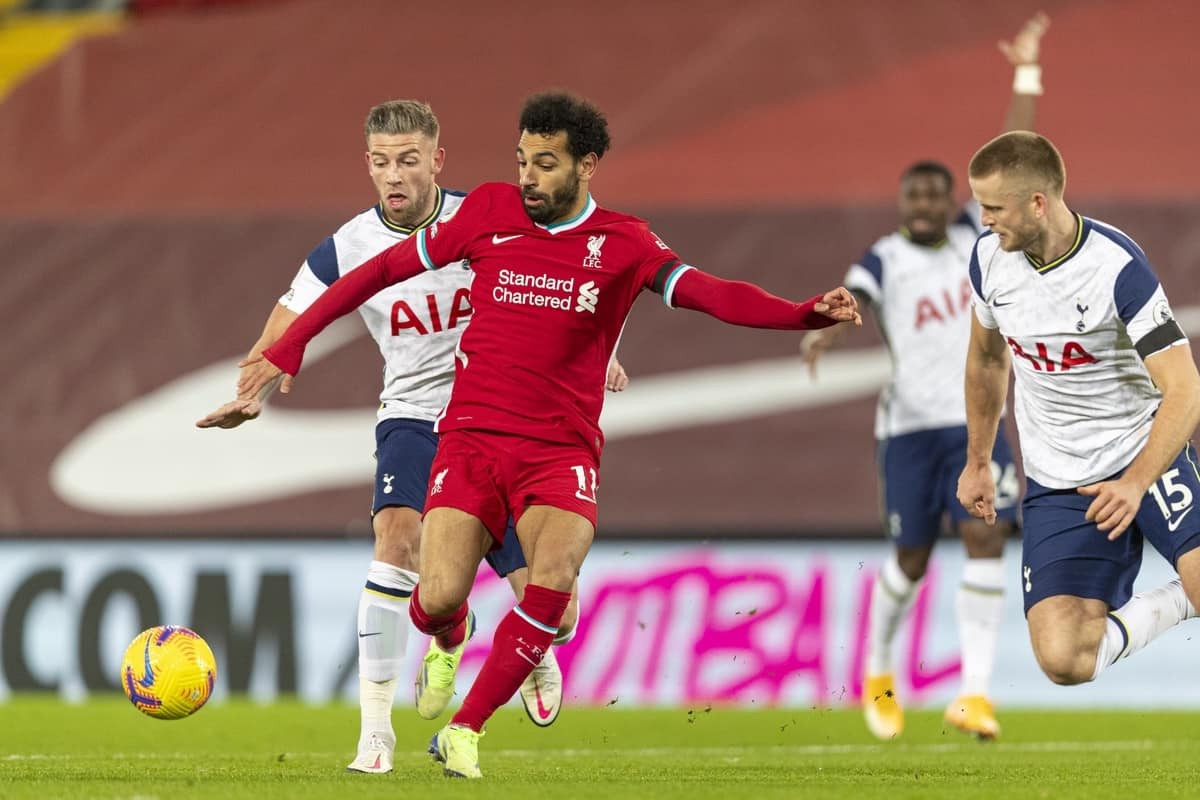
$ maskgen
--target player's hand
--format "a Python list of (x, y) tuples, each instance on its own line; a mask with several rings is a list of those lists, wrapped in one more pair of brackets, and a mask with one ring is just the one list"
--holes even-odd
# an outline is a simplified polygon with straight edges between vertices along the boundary
[(839, 322), (852, 322), (856, 325), (862, 326), (862, 319), (858, 309), (858, 303), (853, 294), (843, 287), (838, 287), (824, 295), (813, 307), (814, 311)]
[(811, 377), (815, 379), (817, 375), (816, 365), (820, 357), (833, 345), (833, 336), (829, 332), (833, 328), (827, 328), (816, 330), (808, 331), (803, 338), (800, 345), (800, 350), (802, 358), (807, 365)]
[(1040, 40), (1050, 25), (1050, 20), (1046, 12), (1039, 12), (1028, 21), (1011, 41), (998, 41), (998, 46), (1001, 51), (1008, 59), (1012, 65), (1017, 66), (1024, 64), (1038, 64), (1039, 58)]
[(259, 416), (262, 410), (262, 403), (255, 399), (245, 400), (238, 399), (228, 402), (196, 422), (197, 428), (217, 428), (230, 429), (235, 428), (247, 421), (255, 419)]
[(260, 356), (256, 356), (240, 362), (241, 371), (237, 385), (237, 395), (239, 400), (260, 400), (273, 390), (275, 382), (280, 381), (279, 390), (285, 394), (290, 392), (293, 380), (292, 376), (283, 373), (271, 363)]
[(606, 383), (606, 390), (613, 392), (620, 392), (627, 388), (629, 384), (629, 379), (622, 365), (614, 358), (610, 363), (607, 374)]
[(968, 464), (961, 474), (957, 485), (957, 498), (964, 509), (974, 516), (982, 519), (989, 525), (994, 525), (996, 520), (995, 499), (996, 494), (994, 477), (989, 463), (974, 465)]
[(1109, 541), (1115, 540), (1122, 535), (1133, 521), (1144, 497), (1146, 491), (1134, 482), (1123, 479), (1104, 481), (1077, 488), (1079, 494), (1094, 498), (1090, 504), (1084, 518), (1096, 523), (1098, 530), (1108, 533), (1107, 537)]

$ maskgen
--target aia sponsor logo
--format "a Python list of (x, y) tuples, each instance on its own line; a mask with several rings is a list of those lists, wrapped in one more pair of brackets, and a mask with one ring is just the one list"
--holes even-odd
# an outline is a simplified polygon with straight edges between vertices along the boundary
[(914, 330), (919, 331), (926, 325), (934, 322), (943, 324), (950, 321), (967, 312), (970, 306), (971, 298), (971, 288), (969, 280), (963, 280), (956, 297), (951, 289), (943, 289), (940, 293), (919, 298), (916, 304), (915, 313)]
[(1066, 372), (1075, 367), (1098, 362), (1098, 359), (1088, 352), (1079, 342), (1067, 341), (1055, 360), (1049, 347), (1045, 342), (1034, 342), (1029, 351), (1013, 338), (1008, 336), (1007, 341), (1015, 357), (1027, 360), (1035, 371), (1049, 373)]
[(395, 336), (406, 330), (421, 336), (437, 333), (455, 328), (464, 320), (470, 317), (472, 311), (468, 288), (459, 288), (450, 299), (449, 308), (444, 310), (440, 308), (438, 295), (430, 293), (425, 296), (425, 309), (415, 308), (404, 300), (395, 301), (391, 309), (391, 334)]

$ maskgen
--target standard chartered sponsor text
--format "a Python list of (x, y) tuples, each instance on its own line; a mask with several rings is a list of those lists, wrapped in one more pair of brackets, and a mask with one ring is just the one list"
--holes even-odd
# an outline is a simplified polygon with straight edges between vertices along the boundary
[[(503, 269), (498, 273), (498, 284), (493, 290), (493, 300), (512, 304), (551, 308), (570, 311), (575, 288), (575, 278), (564, 279), (552, 277), (546, 274), (534, 275)], [(525, 291), (514, 291), (510, 286), (527, 288)]]

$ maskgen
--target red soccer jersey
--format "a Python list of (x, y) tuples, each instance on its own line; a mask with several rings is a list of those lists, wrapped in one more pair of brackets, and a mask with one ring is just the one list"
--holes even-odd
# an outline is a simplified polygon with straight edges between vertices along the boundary
[(753, 284), (719, 279), (684, 264), (640, 219), (599, 208), (589, 195), (585, 209), (576, 218), (546, 226), (534, 224), (526, 213), (519, 188), (510, 184), (483, 184), (467, 196), (454, 217), (423, 229), (340, 278), (262, 355), (289, 375), (298, 373), (306, 343), (330, 322), (390, 284), (467, 258), (475, 275), (471, 290), (472, 315), (456, 352), (456, 376), (449, 403), (439, 421), (438, 430), (472, 429), (507, 433), (554, 442), (582, 442), (599, 456), (603, 441), (598, 423), (609, 361), (630, 308), (640, 292), (648, 287), (661, 294), (666, 305), (697, 309), (732, 324), (794, 330), (828, 326), (834, 321), (814, 310), (820, 295), (799, 304), (770, 295)]
[(559, 442), (584, 442), (598, 453), (603, 442), (599, 422), (608, 364), (629, 311), (639, 293), (652, 284), (661, 267), (679, 264), (679, 258), (639, 219), (600, 208), (589, 196), (584, 212), (574, 219), (546, 226), (534, 224), (526, 212), (518, 186), (487, 183), (471, 193), (452, 219), (424, 229), (416, 245), (423, 264), (431, 269), (468, 258), (475, 276), (470, 292), (474, 313), (460, 340), (452, 398), (438, 423), (438, 430), (482, 429)]

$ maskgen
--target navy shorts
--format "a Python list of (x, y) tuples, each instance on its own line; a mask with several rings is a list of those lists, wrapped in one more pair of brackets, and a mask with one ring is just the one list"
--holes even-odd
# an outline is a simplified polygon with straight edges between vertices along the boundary
[(1103, 600), (1112, 608), (1120, 608), (1131, 598), (1132, 586), (1141, 565), (1143, 541), (1148, 541), (1174, 567), (1181, 555), (1200, 546), (1200, 513), (1192, 513), (1200, 499), (1200, 477), (1195, 449), (1189, 444), (1148, 491), (1131, 526), (1114, 542), (1084, 517), (1093, 498), (1078, 494), (1074, 489), (1055, 490), (1028, 480), (1024, 508), (1024, 538), (1021, 576), (1026, 614), (1033, 605), (1049, 596), (1066, 595)]
[[(972, 517), (957, 500), (957, 485), (966, 461), (967, 431), (965, 425), (908, 433), (878, 442), (878, 461), (884, 517), (884, 529), (899, 547), (927, 547), (933, 545), (940, 534), (943, 515), (948, 513), (955, 525)], [(1001, 429), (993, 448), (992, 469), (996, 484), (996, 509), (998, 518), (1015, 523), (1018, 515), (1019, 484), (1010, 446)]]
[[(372, 514), (388, 507), (408, 507), (423, 513), (433, 458), (437, 451), (438, 435), (434, 431), (432, 422), (412, 419), (387, 419), (376, 425), (376, 459), (377, 463)], [(510, 517), (501, 547), (488, 553), (485, 558), (500, 578), (527, 565)]]

